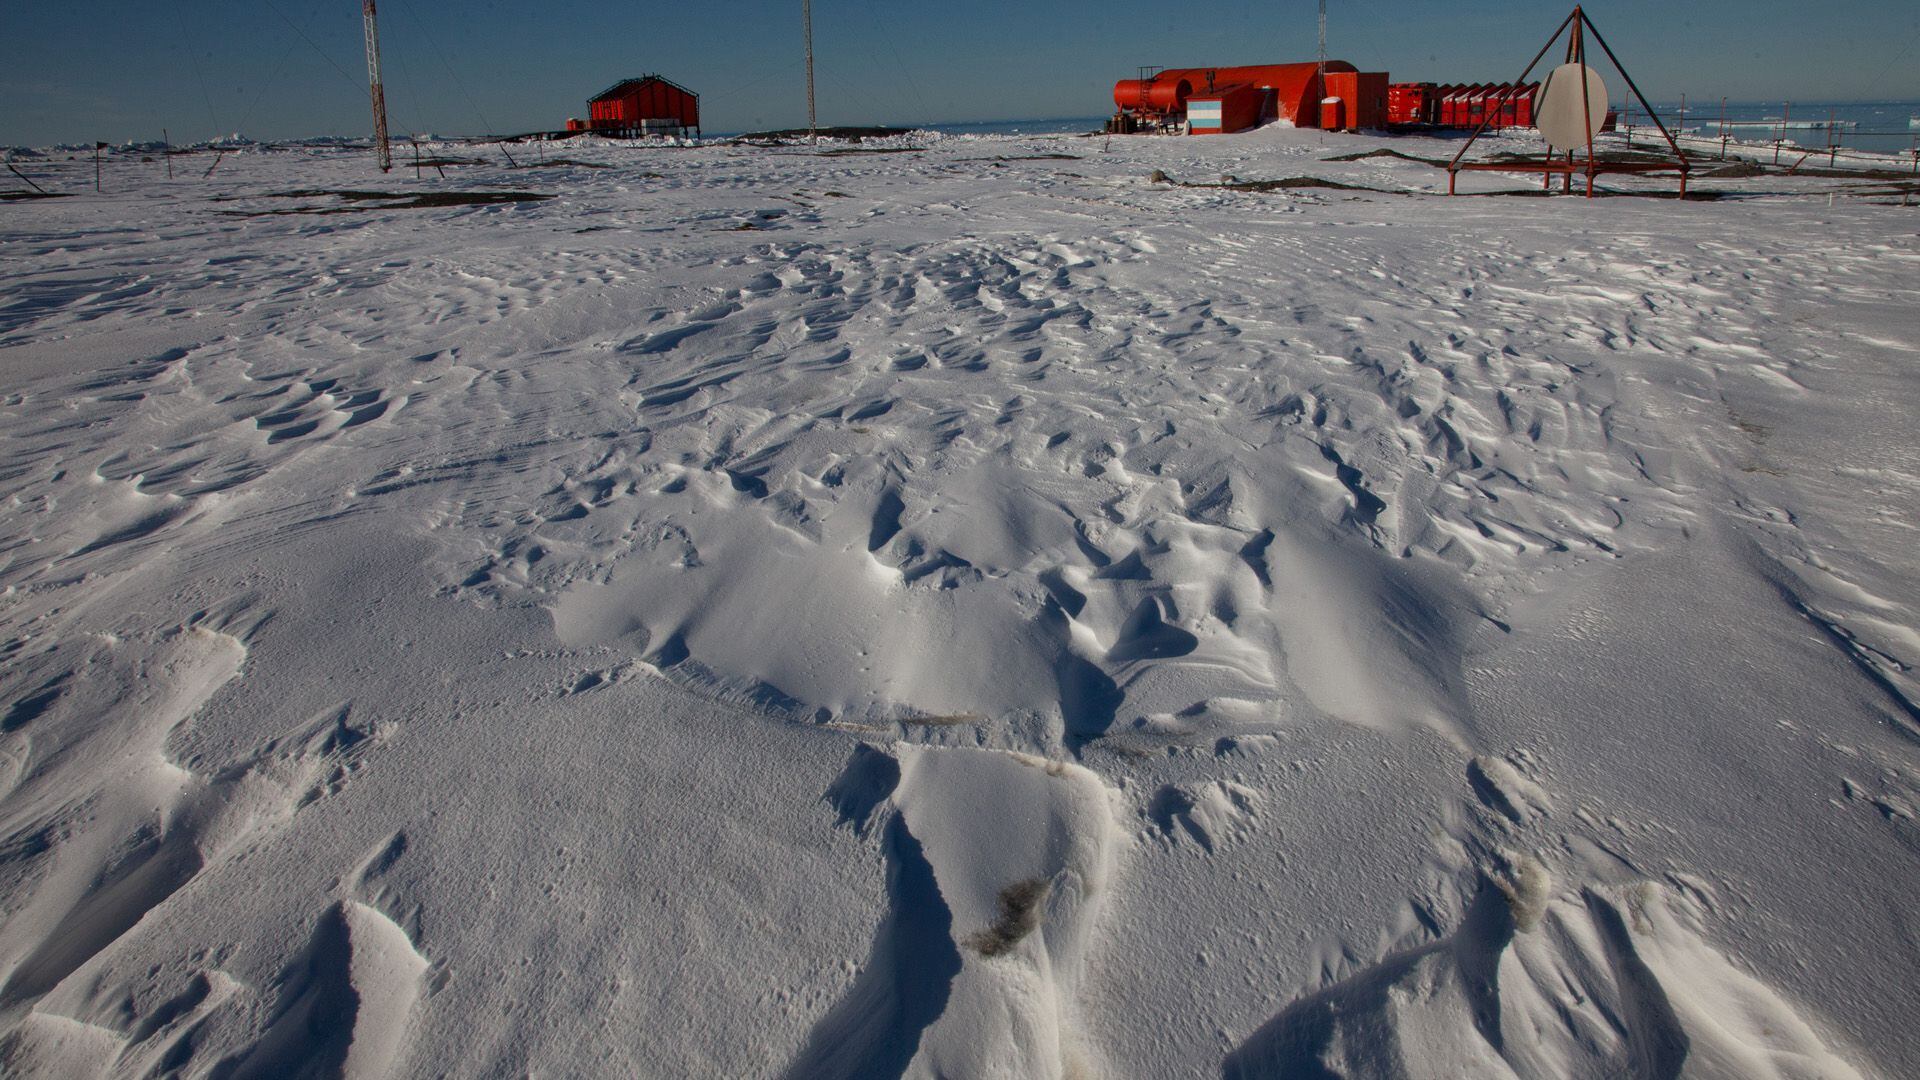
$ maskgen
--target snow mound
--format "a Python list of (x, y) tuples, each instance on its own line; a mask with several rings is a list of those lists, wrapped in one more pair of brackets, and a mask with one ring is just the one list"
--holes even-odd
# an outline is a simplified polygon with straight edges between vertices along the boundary
[(1224, 1067), (1227, 1077), (1354, 1076), (1397, 1078), (1440, 1076), (1493, 1080), (1539, 1077), (1665, 1076), (1723, 1080), (1857, 1080), (1862, 1075), (1838, 1055), (1792, 1005), (1704, 941), (1675, 908), (1685, 902), (1661, 885), (1593, 886), (1554, 897), (1535, 912), (1524, 873), (1520, 884), (1484, 879), (1458, 930), (1444, 940), (1393, 955), (1333, 986), (1294, 1001), (1234, 1051)]
[(828, 799), (844, 807), (849, 792), (872, 792), (874, 782), (897, 782), (889, 797), (884, 834), (891, 907), (865, 968), (846, 998), (823, 1020), (787, 1074), (792, 1077), (848, 1077), (872, 1075), (1070, 1077), (1089, 1075), (1094, 1058), (1082, 1025), (1076, 991), (1113, 870), (1112, 792), (1091, 772), (1073, 764), (1008, 752), (899, 746), (897, 780), (869, 747), (859, 750)]

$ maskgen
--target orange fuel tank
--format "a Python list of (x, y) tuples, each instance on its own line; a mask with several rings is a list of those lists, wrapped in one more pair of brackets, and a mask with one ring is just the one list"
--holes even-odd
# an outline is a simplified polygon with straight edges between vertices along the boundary
[(1192, 83), (1182, 78), (1162, 75), (1146, 79), (1124, 79), (1117, 82), (1114, 89), (1114, 100), (1119, 109), (1143, 113), (1170, 114), (1184, 112), (1186, 101), (1193, 91)]

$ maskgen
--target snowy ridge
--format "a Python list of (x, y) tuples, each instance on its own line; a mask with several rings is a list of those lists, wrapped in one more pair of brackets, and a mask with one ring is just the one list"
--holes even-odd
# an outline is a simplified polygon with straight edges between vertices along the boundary
[[(0, 225), (0, 999), (0, 1072), (60, 1075), (1395, 1076), (1898, 1077), (1920, 1064), (1908, 919), (1920, 841), (1919, 465), (1910, 435), (1920, 258), (1906, 213), (1874, 193), (1778, 175), (1708, 182), (1721, 200), (1438, 198), (1445, 175), (1405, 158), (1325, 159), (1370, 141), (1274, 130), (1214, 139), (915, 138), (823, 148), (569, 146), (578, 158), (381, 179), (397, 195), (542, 194), (547, 201), (422, 206), (344, 196), (374, 183), (348, 155), (235, 151), (211, 182), (122, 173), (106, 195), (5, 203)], [(1206, 181), (1317, 175), (1354, 187), (1244, 191)], [(58, 157), (29, 162), (43, 184), (79, 184)], [(1522, 181), (1476, 173), (1462, 188), (1484, 194)]]
[[(1113, 870), (1110, 794), (1094, 774), (1080, 767), (1019, 754), (898, 745), (899, 759), (862, 746), (835, 788), (856, 827), (882, 834), (893, 904), (858, 982), (822, 1021), (786, 1074), (793, 1077), (894, 1075), (1070, 1077), (1092, 1075), (1097, 1057), (1078, 1014), (1081, 970)], [(974, 828), (989, 806), (1000, 828)], [(868, 803), (889, 783), (885, 806)]]
[(1859, 1076), (1779, 996), (1706, 946), (1669, 909), (1670, 893), (1649, 882), (1623, 895), (1592, 888), (1550, 901), (1523, 933), (1517, 931), (1511, 899), (1490, 884), (1477, 895), (1455, 935), (1434, 944), (1389, 957), (1373, 968), (1292, 1004), (1227, 1058), (1228, 1077), (1316, 1075), (1510, 1077), (1529, 1076), (1649, 1076), (1847, 1078)]
[(1740, 969), (1700, 936), (1700, 919), (1716, 902), (1711, 885), (1683, 875), (1652, 882), (1607, 849), (1553, 831), (1547, 793), (1528, 775), (1529, 757), (1476, 757), (1467, 768), (1473, 798), (1437, 850), (1441, 881), (1412, 907), (1411, 931), (1385, 948), (1379, 959), (1293, 1001), (1227, 1056), (1226, 1077), (1354, 1075), (1388, 1077), (1665, 1076), (1855, 1079), (1860, 1074), (1779, 993)]

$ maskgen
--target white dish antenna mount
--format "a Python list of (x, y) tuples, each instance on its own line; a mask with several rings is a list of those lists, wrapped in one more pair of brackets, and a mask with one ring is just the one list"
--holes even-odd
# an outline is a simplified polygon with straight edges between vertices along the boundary
[(1553, 150), (1563, 153), (1589, 145), (1592, 135), (1602, 129), (1609, 103), (1605, 81), (1598, 71), (1582, 61), (1562, 65), (1549, 73), (1543, 84), (1534, 110), (1535, 126)]

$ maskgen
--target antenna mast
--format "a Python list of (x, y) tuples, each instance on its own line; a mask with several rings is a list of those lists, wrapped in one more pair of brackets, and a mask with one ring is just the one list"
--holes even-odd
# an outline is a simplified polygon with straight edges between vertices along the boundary
[[(811, 0), (803, 0), (803, 19), (806, 59), (807, 99), (810, 138), (817, 138), (817, 126), (815, 104), (814, 65), (811, 20)], [(373, 0), (368, 0), (369, 5)]]
[(370, 92), (380, 169), (383, 173), (391, 171), (392, 161), (388, 130), (387, 115), (381, 73), (376, 18), (375, 0), (363, 0), (363, 10), (366, 49), (370, 83)]
[[(1326, 72), (1326, 31), (1327, 25), (1326, 0), (1319, 0), (1318, 13), (1318, 61), (1319, 97), (1325, 98), (1326, 94), (1325, 78)], [(1319, 109), (1319, 102), (1315, 101), (1315, 109)]]

